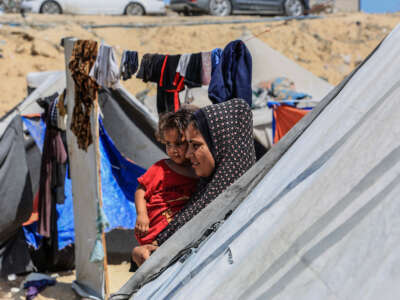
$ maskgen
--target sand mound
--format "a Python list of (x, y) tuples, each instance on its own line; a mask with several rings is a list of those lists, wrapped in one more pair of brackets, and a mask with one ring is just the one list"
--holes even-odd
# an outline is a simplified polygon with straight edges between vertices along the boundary
[[(97, 24), (180, 23), (189, 21), (216, 20), (210, 16), (190, 17), (140, 17), (86, 16), (52, 16), (30, 15), (24, 20), (18, 15), (3, 15), (4, 21), (20, 22), (25, 25), (19, 27), (3, 25), (0, 29), (0, 82), (0, 114), (3, 114), (26, 96), (26, 76), (28, 72), (63, 69), (65, 64), (63, 50), (60, 46), (61, 37), (73, 36), (83, 39), (103, 40), (116, 48), (118, 56), (125, 49), (138, 50), (140, 55), (147, 52), (172, 53), (197, 52), (225, 46), (228, 42), (241, 36), (244, 31), (250, 31), (275, 49), (281, 52), (318, 76), (325, 79), (334, 85), (338, 83), (366, 57), (376, 46), (400, 21), (400, 14), (376, 15), (358, 13), (356, 14), (341, 14), (326, 16), (322, 19), (260, 23), (189, 26), (176, 26), (134, 29), (130, 28), (108, 28), (87, 30), (83, 28), (83, 24)], [(149, 86), (155, 94), (154, 86), (133, 79), (123, 83), (133, 95)], [(239, 16), (231, 19), (255, 19), (260, 18)]]

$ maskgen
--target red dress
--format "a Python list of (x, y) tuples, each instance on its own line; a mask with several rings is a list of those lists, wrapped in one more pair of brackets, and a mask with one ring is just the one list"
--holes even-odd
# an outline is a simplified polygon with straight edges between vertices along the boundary
[(191, 195), (195, 190), (197, 183), (197, 179), (178, 174), (168, 167), (165, 159), (159, 161), (150, 167), (138, 180), (139, 184), (143, 186), (146, 191), (144, 196), (147, 202), (146, 206), (149, 219), (149, 230), (146, 236), (140, 237), (135, 235), (140, 245), (152, 243), (156, 237), (169, 223), (177, 212), (182, 209), (189, 199)]

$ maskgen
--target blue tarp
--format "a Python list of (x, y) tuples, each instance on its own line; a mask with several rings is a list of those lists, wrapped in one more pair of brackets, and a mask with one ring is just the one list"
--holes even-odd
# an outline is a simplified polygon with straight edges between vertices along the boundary
[[(107, 229), (107, 232), (116, 228), (133, 229), (136, 221), (136, 214), (134, 202), (134, 195), (137, 185), (137, 178), (141, 176), (146, 170), (138, 166), (121, 155), (106, 132), (100, 120), (100, 142), (101, 164), (101, 179), (103, 202), (103, 209), (110, 225)], [(72, 187), (71, 181), (67, 175), (65, 181), (65, 200), (64, 204), (57, 204), (56, 208), (58, 215), (57, 223), (58, 231), (58, 244), (59, 250), (74, 242), (74, 227), (73, 210)], [(36, 122), (32, 121), (27, 118), (23, 118), (24, 123), (40, 149), (43, 147), (45, 126), (43, 122)], [(25, 227), (24, 229), (27, 242), (38, 249), (41, 237), (36, 233), (36, 223)]]

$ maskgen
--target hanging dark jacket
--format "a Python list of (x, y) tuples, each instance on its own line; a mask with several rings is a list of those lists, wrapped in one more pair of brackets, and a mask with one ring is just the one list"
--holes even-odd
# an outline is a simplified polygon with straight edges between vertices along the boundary
[(245, 100), (251, 107), (252, 101), (252, 90), (251, 86), (252, 80), (252, 59), (249, 51), (243, 41), (237, 40), (229, 43), (222, 52), (221, 61), (212, 72), (211, 80), (208, 91), (210, 100), (214, 103), (220, 103), (235, 98), (240, 98)]

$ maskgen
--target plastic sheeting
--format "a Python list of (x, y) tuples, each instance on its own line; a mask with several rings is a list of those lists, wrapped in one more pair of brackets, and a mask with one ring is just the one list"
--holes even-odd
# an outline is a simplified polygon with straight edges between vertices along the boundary
[(400, 27), (397, 27), (378, 49), (351, 78), (340, 92), (280, 159), (247, 198), (222, 225), (218, 230), (189, 255), (169, 267), (161, 276), (145, 285), (134, 295), (134, 299), (352, 299), (397, 299), (400, 294), (400, 261), (399, 256), (400, 234), (400, 203), (398, 195), (400, 191), (400, 132), (398, 117), (400, 113), (400, 82), (398, 78), (400, 62)]
[(12, 273), (22, 273), (32, 270), (29, 254), (21, 236), (20, 224), (27, 220), (32, 209), (32, 194), (30, 176), (25, 154), (23, 130), (21, 118), (18, 114), (9, 123), (0, 139), (0, 209), (1, 213), (0, 226), (0, 275), (5, 276)]
[[(136, 221), (136, 214), (134, 202), (134, 195), (137, 185), (137, 178), (141, 176), (146, 170), (134, 164), (122, 156), (116, 148), (113, 142), (101, 124), (100, 131), (101, 174), (103, 201), (103, 209), (110, 224), (106, 231), (108, 232), (116, 228), (133, 229)], [(57, 223), (58, 233), (58, 245), (60, 250), (74, 242), (74, 221), (72, 191), (71, 181), (67, 174), (65, 180), (65, 200), (64, 204), (57, 204), (56, 207), (58, 215)], [(36, 224), (32, 224), (24, 228), (27, 242), (36, 248), (39, 246), (41, 238), (36, 232)], [(45, 126), (43, 123), (29, 121), (26, 117), (24, 120), (25, 124), (29, 124), (28, 130), (33, 137), (39, 137), (44, 136)], [(44, 140), (35, 138), (40, 149)]]
[(278, 142), (291, 128), (295, 126), (297, 122), (301, 120), (312, 108), (297, 108), (292, 106), (275, 104), (272, 109), (273, 117), (272, 125), (273, 139), (274, 144)]

